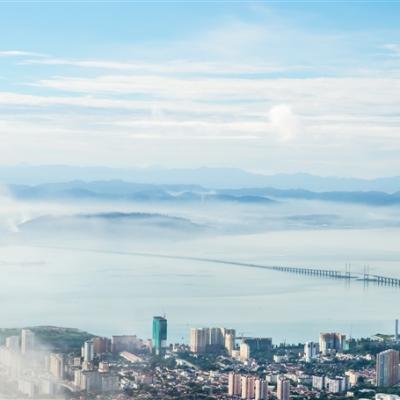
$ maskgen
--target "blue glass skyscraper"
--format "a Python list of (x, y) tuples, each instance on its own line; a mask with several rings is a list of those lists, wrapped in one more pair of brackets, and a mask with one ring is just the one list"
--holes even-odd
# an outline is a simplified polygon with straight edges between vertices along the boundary
[(167, 341), (167, 318), (159, 316), (155, 316), (153, 319), (152, 342), (153, 353), (157, 355), (161, 355), (165, 354), (165, 352)]

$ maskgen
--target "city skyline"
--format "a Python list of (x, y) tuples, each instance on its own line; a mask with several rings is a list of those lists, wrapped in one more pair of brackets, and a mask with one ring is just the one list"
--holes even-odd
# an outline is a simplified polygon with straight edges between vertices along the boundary
[[(154, 399), (168, 399), (195, 393), (207, 394), (215, 399), (265, 400), (269, 399), (288, 400), (294, 396), (304, 396), (310, 398), (325, 396), (329, 399), (339, 399), (344, 395), (358, 398), (359, 393), (373, 394), (376, 400), (398, 400), (399, 366), (399, 342), (397, 336), (397, 320), (395, 320), (395, 335), (384, 335), (380, 337), (344, 339), (348, 346), (334, 344), (333, 337), (345, 338), (341, 333), (320, 333), (320, 339), (331, 343), (328, 353), (322, 344), (309, 359), (310, 342), (305, 343), (303, 350), (301, 343), (272, 345), (271, 339), (250, 337), (234, 339), (233, 350), (226, 346), (224, 335), (235, 335), (235, 330), (225, 328), (191, 328), (191, 343), (166, 343), (160, 352), (160, 336), (167, 340), (163, 327), (160, 331), (159, 323), (166, 324), (166, 318), (155, 316), (153, 320), (153, 340), (143, 340), (134, 335), (105, 337), (97, 336), (73, 329), (68, 332), (65, 328), (48, 327), (14, 330), (13, 335), (0, 338), (0, 393), (24, 395), (32, 399), (44, 394), (48, 398), (73, 398), (74, 393), (89, 399), (96, 394), (98, 400), (119, 394), (119, 398), (145, 398), (151, 392)], [(197, 329), (200, 335), (206, 333), (207, 346), (200, 348), (195, 334)], [(243, 343), (250, 349), (246, 349), (247, 357), (242, 356)], [(194, 386), (196, 381), (204, 383), (198, 387)], [(76, 341), (71, 341), (71, 334), (75, 335)], [(75, 334), (80, 333), (81, 341)]]

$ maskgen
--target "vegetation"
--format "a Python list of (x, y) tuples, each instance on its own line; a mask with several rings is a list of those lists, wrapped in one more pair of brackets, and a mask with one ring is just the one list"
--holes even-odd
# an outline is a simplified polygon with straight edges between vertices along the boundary
[[(95, 336), (87, 332), (76, 329), (50, 326), (39, 326), (37, 327), (30, 327), (26, 328), (35, 333), (35, 336), (39, 345), (50, 349), (55, 352), (64, 352), (66, 353), (79, 351), (83, 342), (94, 337)], [(0, 344), (4, 344), (7, 336), (20, 335), (21, 332), (21, 328), (4, 328), (0, 330)]]
[[(353, 339), (350, 343), (350, 348), (346, 353), (363, 355), (368, 354), (376, 355), (378, 353), (385, 350), (390, 349), (400, 350), (400, 343), (395, 342), (391, 340), (374, 340), (370, 338), (364, 338), (356, 340)], [(379, 337), (383, 337), (383, 335), (374, 335)]]

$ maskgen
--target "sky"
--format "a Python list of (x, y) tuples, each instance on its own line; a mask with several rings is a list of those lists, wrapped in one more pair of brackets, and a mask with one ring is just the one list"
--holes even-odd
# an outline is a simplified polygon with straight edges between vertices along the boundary
[(306, 172), (321, 175), (368, 177), (400, 175), (400, 2), (272, 1), (132, 2), (0, 2), (0, 165), (33, 164), (98, 165), (114, 167), (160, 166), (172, 168), (231, 167), (266, 173)]

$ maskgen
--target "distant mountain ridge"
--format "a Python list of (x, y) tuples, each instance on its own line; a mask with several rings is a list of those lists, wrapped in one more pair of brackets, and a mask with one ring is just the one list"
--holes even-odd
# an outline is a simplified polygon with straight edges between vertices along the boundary
[(285, 174), (273, 174), (269, 175), (251, 172), (234, 168), (174, 168), (170, 169), (158, 167), (142, 168), (81, 167), (57, 165), (39, 166), (20, 165), (16, 166), (0, 166), (0, 184), (17, 184), (36, 185), (40, 184), (72, 181), (79, 179), (86, 181), (102, 181), (117, 180), (139, 184), (166, 185), (191, 185), (212, 188), (232, 189), (262, 187), (270, 187), (278, 189), (303, 189), (313, 191), (377, 191), (391, 193), (400, 191), (400, 176), (386, 177), (371, 179), (328, 177), (317, 176), (305, 173)]
[(65, 183), (45, 184), (33, 186), (21, 185), (9, 185), (8, 188), (11, 194), (17, 199), (36, 200), (66, 200), (70, 199), (81, 200), (86, 200), (135, 201), (167, 202), (172, 201), (217, 201), (247, 203), (272, 203), (275, 201), (265, 196), (256, 196), (245, 194), (247, 193), (234, 195), (193, 185), (160, 185), (140, 184), (121, 181), (98, 181), (92, 182), (74, 181)]
[(235, 195), (268, 196), (274, 198), (287, 199), (316, 200), (347, 203), (356, 203), (370, 205), (391, 205), (400, 204), (400, 192), (390, 193), (375, 191), (342, 191), (320, 192), (315, 192), (307, 190), (297, 189), (290, 189), (286, 190), (273, 188), (248, 188), (250, 189), (225, 190), (228, 194)]
[(375, 206), (387, 206), (400, 204), (400, 192), (390, 193), (375, 191), (337, 191), (319, 192), (301, 189), (280, 189), (269, 187), (230, 189), (211, 189), (196, 185), (155, 185), (112, 180), (114, 181), (99, 181), (91, 182), (75, 181), (63, 183), (45, 184), (33, 186), (21, 185), (8, 185), (8, 191), (13, 197), (20, 200), (71, 201), (104, 201), (137, 202), (165, 202), (170, 203), (175, 202), (179, 203), (196, 202), (222, 202), (244, 204), (272, 205), (278, 202), (290, 199), (297, 200), (314, 200), (345, 203), (354, 203)]
[(117, 235), (130, 238), (157, 237), (165, 236), (167, 238), (179, 236), (202, 234), (208, 231), (209, 227), (193, 222), (186, 218), (168, 215), (153, 213), (129, 212), (98, 212), (93, 213), (62, 215), (44, 215), (30, 219), (18, 225), (18, 232), (29, 235), (34, 232), (36, 234), (45, 234), (51, 237), (58, 235), (61, 233), (75, 237), (85, 236), (98, 237), (102, 235)]

